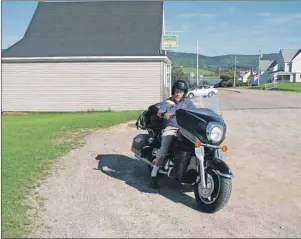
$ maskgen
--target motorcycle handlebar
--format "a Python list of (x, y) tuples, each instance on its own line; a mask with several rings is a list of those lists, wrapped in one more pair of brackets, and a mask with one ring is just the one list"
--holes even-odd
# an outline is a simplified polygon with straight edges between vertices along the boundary
[[(175, 117), (175, 115), (172, 115), (169, 119), (171, 119)], [(164, 119), (168, 119), (165, 115), (163, 117)]]

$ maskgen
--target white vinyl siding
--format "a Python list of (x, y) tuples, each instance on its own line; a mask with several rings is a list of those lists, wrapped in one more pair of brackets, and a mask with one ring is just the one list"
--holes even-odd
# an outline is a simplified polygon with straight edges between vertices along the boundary
[(48, 112), (55, 111), (59, 112), (70, 111), (105, 110), (134, 110), (145, 109), (150, 105), (159, 102), (164, 98), (162, 88), (164, 88), (163, 79), (161, 68), (167, 64), (163, 62), (61, 62), (48, 62), (44, 63), (2, 63), (2, 111), (27, 111)]

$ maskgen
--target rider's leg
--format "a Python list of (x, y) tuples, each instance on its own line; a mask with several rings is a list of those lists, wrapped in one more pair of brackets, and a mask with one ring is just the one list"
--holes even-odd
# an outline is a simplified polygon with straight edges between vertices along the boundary
[(161, 145), (161, 146), (157, 153), (156, 157), (154, 161), (154, 165), (151, 173), (152, 183), (152, 187), (158, 188), (157, 175), (159, 169), (162, 165), (169, 149), (177, 132), (177, 128), (169, 127), (167, 127), (163, 132), (162, 136)]
[(168, 150), (171, 145), (173, 140), (173, 136), (169, 135), (165, 135), (167, 136), (162, 136), (161, 145), (161, 146), (156, 155), (156, 157), (153, 162), (154, 162), (154, 166), (152, 172), (152, 176), (156, 176), (157, 174), (157, 172), (162, 165), (167, 154)]

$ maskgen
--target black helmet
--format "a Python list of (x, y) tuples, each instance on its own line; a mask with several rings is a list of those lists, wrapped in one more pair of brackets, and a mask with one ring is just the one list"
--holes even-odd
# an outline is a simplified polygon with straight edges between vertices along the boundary
[(173, 84), (172, 89), (172, 96), (174, 93), (176, 88), (180, 90), (183, 90), (184, 91), (184, 95), (183, 98), (184, 96), (185, 98), (188, 91), (188, 87), (189, 89), (188, 83), (184, 80), (178, 80)]

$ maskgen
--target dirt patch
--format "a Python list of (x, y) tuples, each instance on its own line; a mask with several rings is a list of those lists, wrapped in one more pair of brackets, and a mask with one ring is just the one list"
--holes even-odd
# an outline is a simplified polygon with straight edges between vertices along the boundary
[(69, 143), (74, 142), (79, 139), (81, 139), (90, 134), (94, 131), (98, 130), (96, 129), (87, 129), (83, 130), (78, 130), (72, 131), (62, 132), (53, 139), (52, 142), (63, 144), (64, 143)]
[(218, 90), (229, 91), (230, 92), (241, 93), (241, 91), (240, 90), (230, 89), (225, 88), (221, 88)]
[(136, 121), (134, 122), (129, 123), (128, 122), (127, 127), (136, 128), (136, 124), (135, 126)]
[(2, 115), (6, 116), (6, 115), (10, 116), (8, 115), (27, 115), (31, 113), (25, 112), (2, 112)]
[[(223, 210), (213, 215), (201, 214), (197, 209), (193, 193), (190, 188), (179, 185), (169, 180), (160, 179), (161, 189), (157, 191), (149, 189), (149, 174), (146, 165), (134, 158), (130, 148), (134, 136), (145, 131), (134, 128), (132, 122), (94, 131), (85, 137), (86, 144), (56, 161), (57, 169), (53, 170), (37, 190), (40, 198), (47, 198), (42, 204), (36, 203), (37, 212), (32, 237), (87, 237), (91, 238), (108, 237), (255, 237), (300, 237), (301, 233), (300, 223), (301, 219), (301, 161), (301, 153), (297, 150), (301, 144), (300, 127), (301, 110), (280, 108), (276, 107), (295, 107), (300, 101), (290, 94), (282, 94), (281, 101), (276, 93), (259, 92), (240, 94), (221, 91), (223, 109), (229, 109), (222, 113), (227, 123), (228, 134), (225, 143), (229, 149), (225, 155), (225, 159), (235, 173), (232, 195), (228, 204)], [(262, 109), (255, 110), (235, 110), (243, 108), (257, 107), (259, 104)]]
[(131, 121), (127, 122), (118, 124), (105, 128), (98, 128), (86, 129), (82, 129), (70, 131), (62, 132), (58, 135), (52, 140), (53, 142), (62, 144), (65, 143), (70, 143), (80, 140), (78, 139), (82, 139), (80, 142), (81, 143), (85, 142), (85, 140), (84, 138), (93, 133), (94, 132), (104, 132), (113, 131), (121, 127), (122, 128), (132, 127), (136, 128), (136, 124), (135, 126), (136, 121)]

